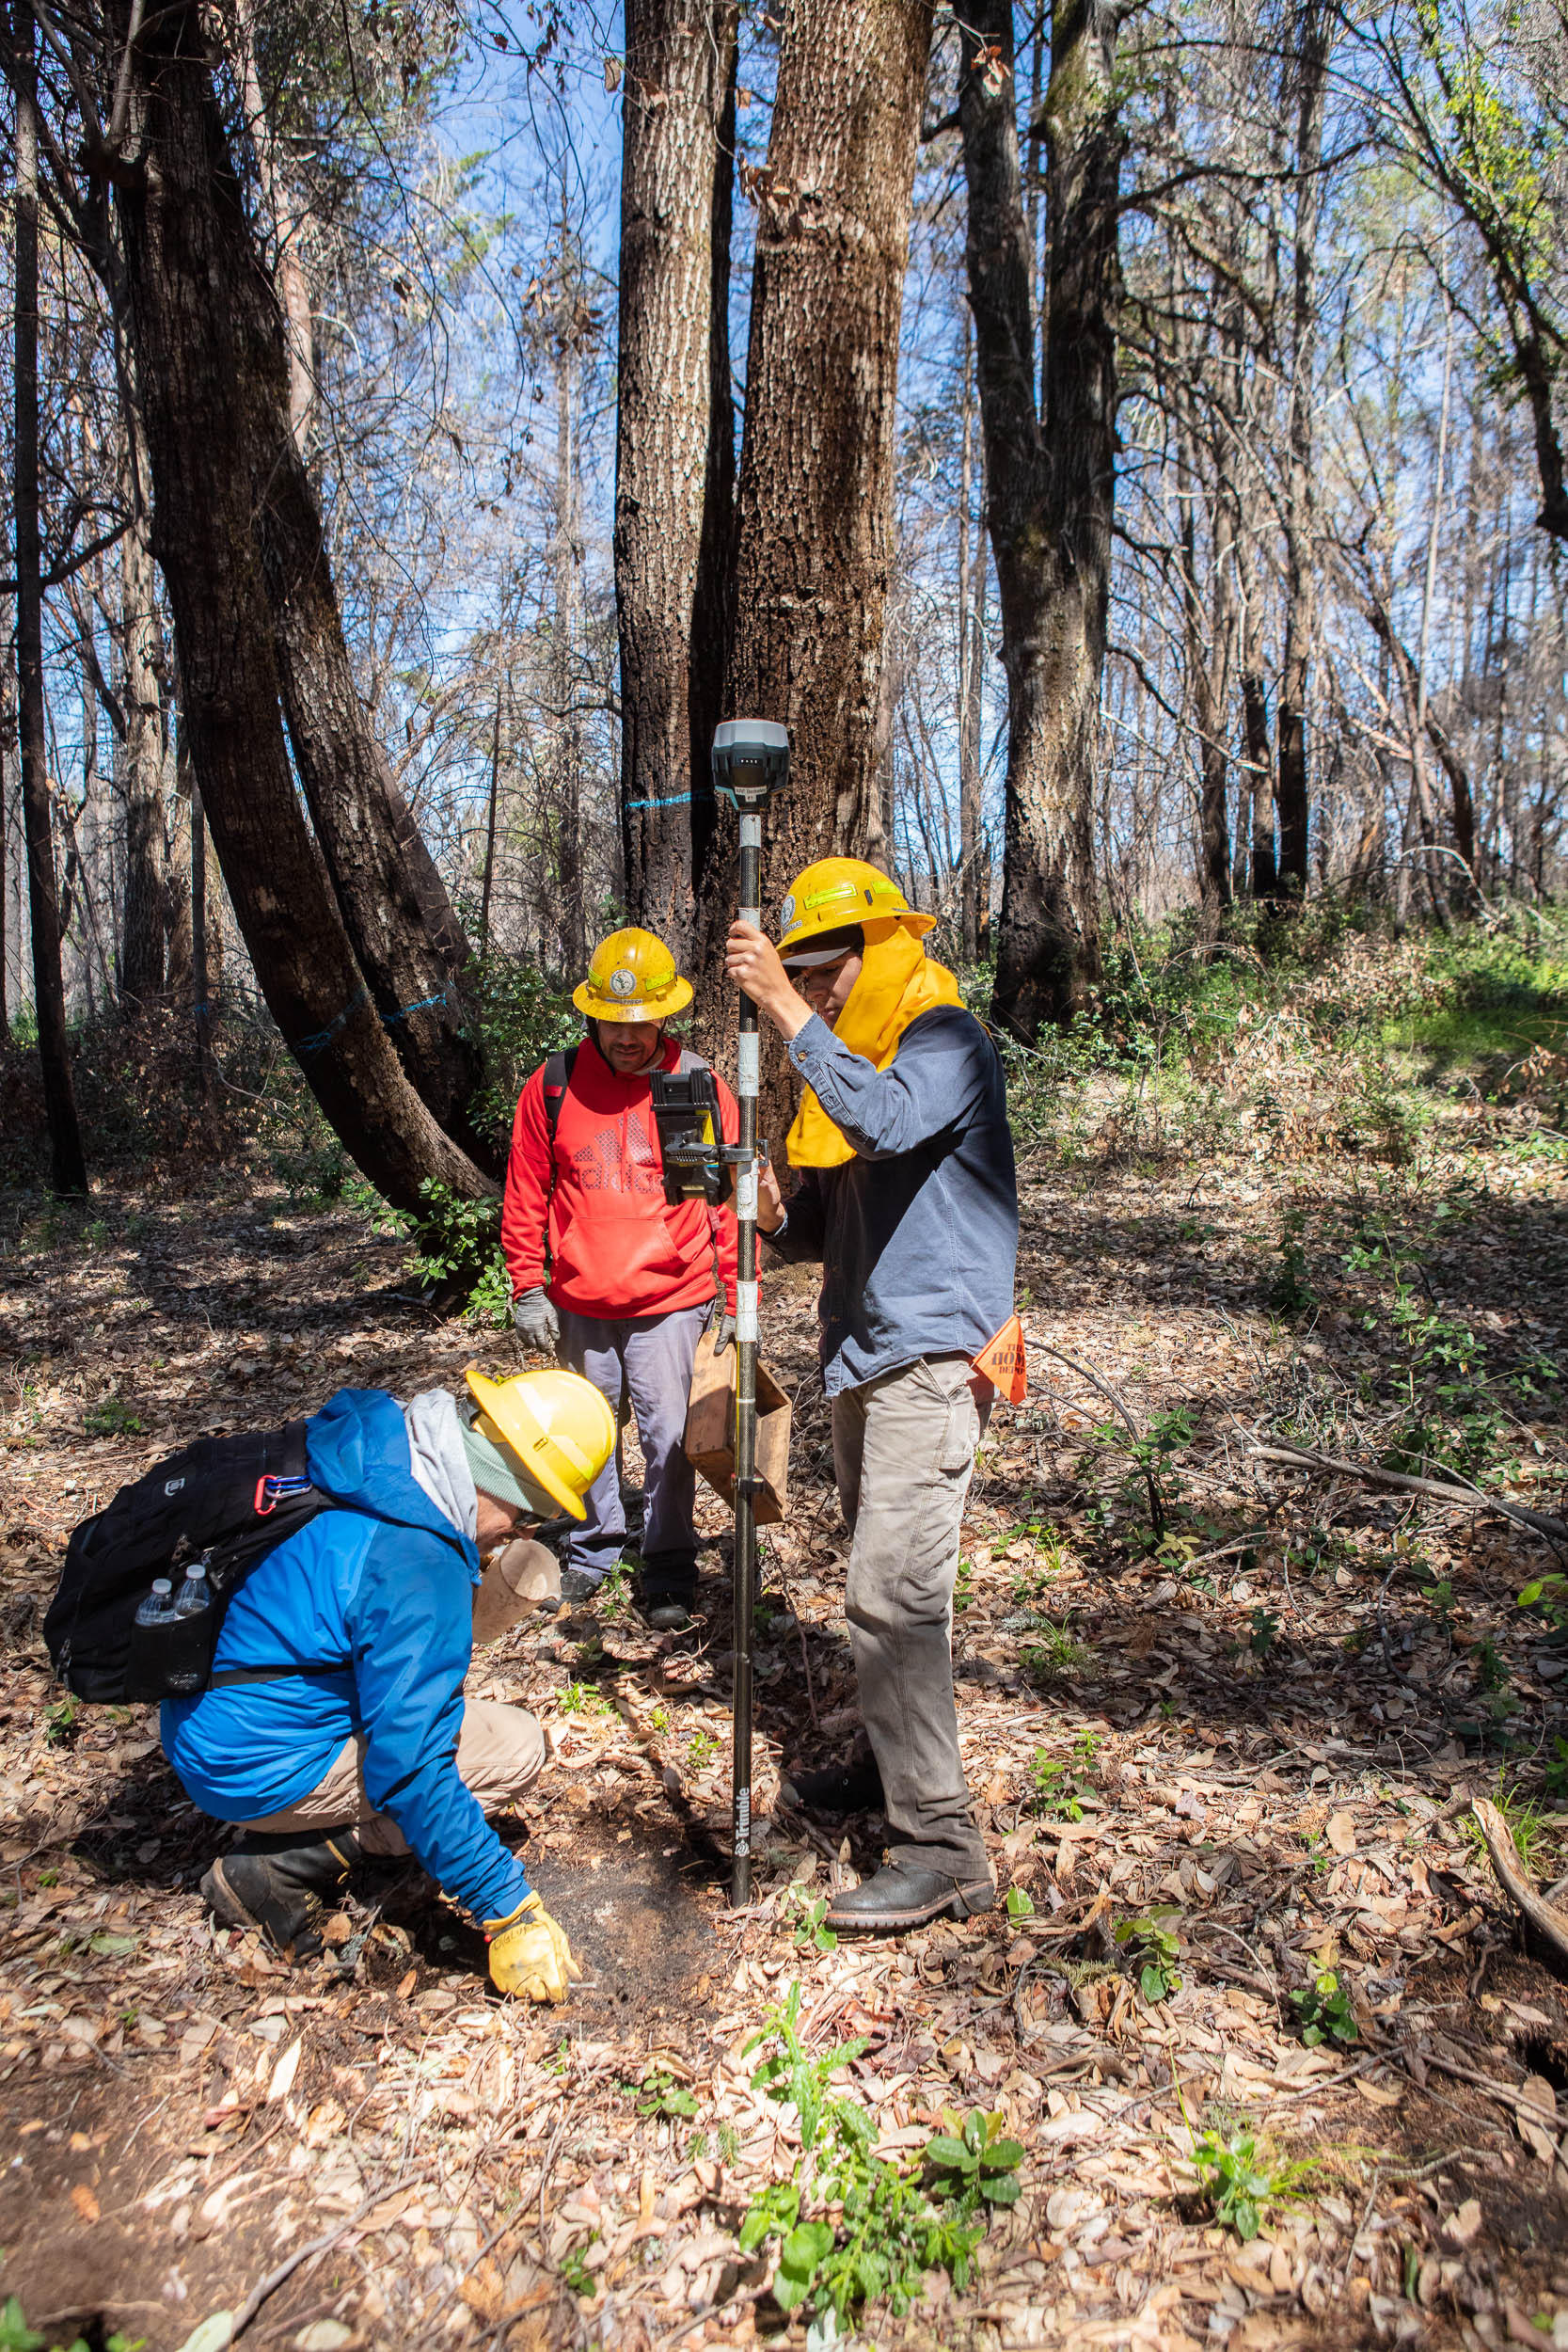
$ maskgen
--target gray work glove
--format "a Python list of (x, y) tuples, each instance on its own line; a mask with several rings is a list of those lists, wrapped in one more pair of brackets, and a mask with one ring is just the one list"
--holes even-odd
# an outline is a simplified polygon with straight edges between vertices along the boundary
[(714, 1357), (721, 1356), (734, 1342), (736, 1334), (736, 1316), (726, 1310), (721, 1309), (714, 1324)]
[(515, 1330), (524, 1346), (543, 1352), (554, 1353), (559, 1339), (560, 1327), (559, 1315), (541, 1286), (521, 1293), (515, 1300), (513, 1311)]

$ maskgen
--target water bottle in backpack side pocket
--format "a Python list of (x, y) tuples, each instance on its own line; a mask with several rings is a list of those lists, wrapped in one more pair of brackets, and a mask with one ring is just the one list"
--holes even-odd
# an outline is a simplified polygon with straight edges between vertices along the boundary
[(154, 1580), (149, 1594), (137, 1607), (130, 1634), (126, 1659), (125, 1697), (131, 1703), (146, 1703), (161, 1699), (166, 1694), (164, 1675), (164, 1639), (175, 1620), (171, 1581), (164, 1576)]
[(172, 1605), (171, 1619), (164, 1635), (165, 1646), (164, 1682), (166, 1694), (171, 1697), (197, 1694), (207, 1688), (214, 1643), (215, 1619), (206, 1555), (192, 1561)]

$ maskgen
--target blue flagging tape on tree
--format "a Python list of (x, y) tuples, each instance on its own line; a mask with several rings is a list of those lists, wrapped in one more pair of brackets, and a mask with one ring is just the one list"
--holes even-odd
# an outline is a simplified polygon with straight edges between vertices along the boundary
[(711, 801), (714, 796), (710, 790), (672, 796), (649, 798), (631, 802), (624, 804), (627, 813), (653, 808), (677, 806)]
[(368, 999), (370, 990), (362, 985), (341, 1011), (325, 1028), (294, 1042), (291, 1049), (297, 1058), (310, 1057), (323, 1051), (333, 1042), (360, 1005)]
[(413, 1012), (445, 1004), (448, 1000), (448, 992), (444, 990), (435, 994), (410, 1003), (390, 1013), (382, 1016), (384, 1025), (388, 1028), (408, 1018)]

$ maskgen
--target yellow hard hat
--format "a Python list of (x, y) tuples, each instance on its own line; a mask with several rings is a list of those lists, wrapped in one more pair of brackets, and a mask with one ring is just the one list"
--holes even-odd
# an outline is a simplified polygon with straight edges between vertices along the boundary
[(693, 992), (690, 984), (677, 974), (672, 951), (654, 933), (639, 928), (626, 928), (611, 934), (595, 948), (586, 981), (574, 991), (573, 1002), (578, 1010), (590, 1018), (626, 1024), (666, 1021), (691, 1002)]
[(832, 856), (809, 866), (796, 878), (779, 909), (779, 949), (782, 954), (813, 937), (851, 926), (888, 921), (889, 931), (898, 924), (918, 937), (933, 927), (937, 916), (911, 909), (900, 889), (890, 877), (862, 860)]
[(614, 1449), (617, 1417), (601, 1392), (587, 1378), (561, 1369), (534, 1369), (499, 1382), (469, 1367), (465, 1376), (480, 1411), (475, 1426), (482, 1435), (517, 1458), (526, 1482), (540, 1488), (579, 1522), (587, 1516), (582, 1499)]

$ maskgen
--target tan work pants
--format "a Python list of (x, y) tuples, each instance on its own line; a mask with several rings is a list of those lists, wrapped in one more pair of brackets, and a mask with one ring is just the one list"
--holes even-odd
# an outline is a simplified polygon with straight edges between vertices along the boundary
[(977, 1406), (969, 1360), (957, 1355), (921, 1360), (833, 1397), (832, 1422), (836, 1485), (852, 1537), (846, 1600), (863, 1717), (881, 1776), (894, 1860), (942, 1871), (965, 1883), (990, 1876), (988, 1853), (975, 1825), (958, 1742), (951, 1653), (952, 1609), (964, 1502), (990, 1405)]
[[(495, 1701), (467, 1700), (456, 1758), (458, 1774), (486, 1813), (498, 1810), (530, 1788), (541, 1773), (546, 1744), (537, 1720), (526, 1710)], [(354, 1827), (367, 1855), (395, 1857), (408, 1853), (407, 1844), (392, 1818), (373, 1808), (365, 1788), (362, 1769), (365, 1739), (359, 1734), (346, 1742), (318, 1786), (288, 1808), (239, 1825), (247, 1830), (268, 1834), (299, 1831), (316, 1835), (336, 1828)]]

